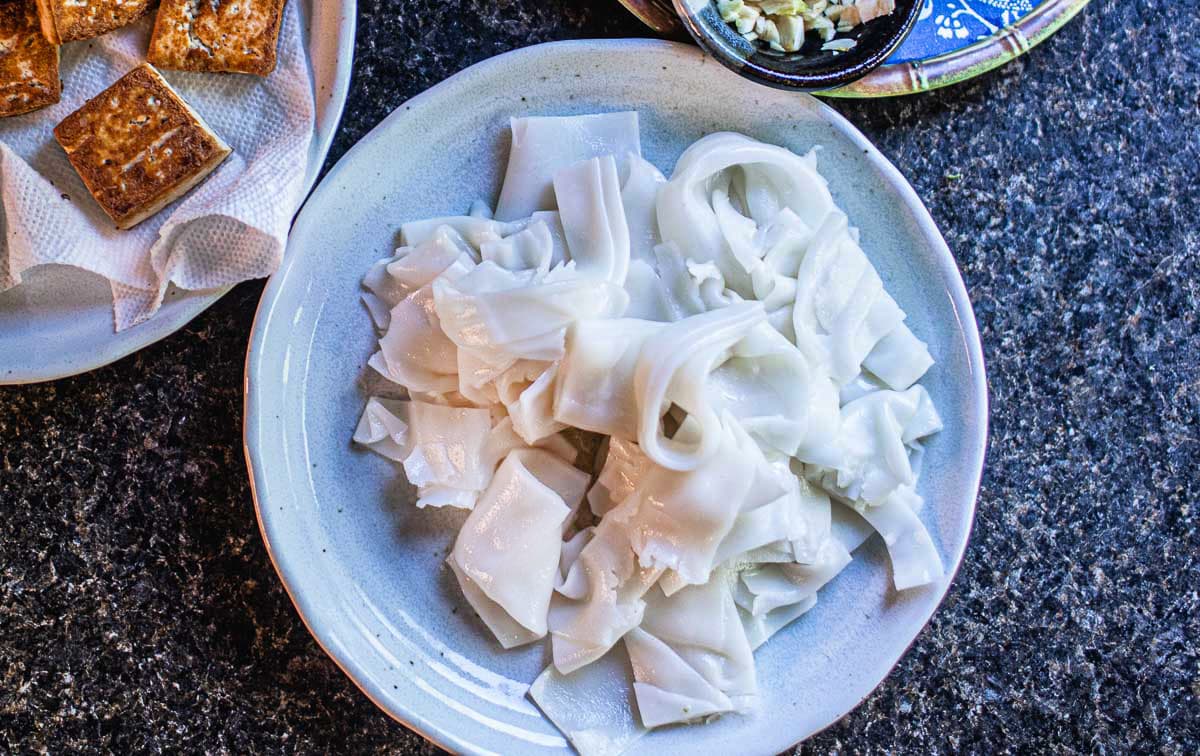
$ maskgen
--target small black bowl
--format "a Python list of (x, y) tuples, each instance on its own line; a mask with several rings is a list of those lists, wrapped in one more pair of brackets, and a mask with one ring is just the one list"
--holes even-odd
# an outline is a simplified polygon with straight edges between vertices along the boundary
[(818, 91), (846, 85), (862, 77), (883, 63), (904, 40), (913, 27), (923, 0), (895, 0), (895, 10), (889, 15), (872, 20), (838, 36), (856, 40), (856, 46), (849, 51), (837, 52), (821, 50), (822, 43), (811, 34), (801, 50), (793, 53), (777, 52), (741, 37), (732, 26), (723, 20), (713, 0), (672, 0), (685, 27), (702, 48), (727, 67), (750, 79), (769, 86), (785, 90)]

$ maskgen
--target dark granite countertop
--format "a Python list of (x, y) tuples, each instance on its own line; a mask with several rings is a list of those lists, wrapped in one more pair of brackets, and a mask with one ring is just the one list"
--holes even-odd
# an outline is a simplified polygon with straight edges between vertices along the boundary
[[(1200, 742), (1200, 322), (1200, 39), (1193, 2), (1096, 0), (1078, 19), (1025, 58), (963, 86), (902, 100), (832, 103), (870, 136), (913, 183), (943, 230), (962, 268), (979, 319), (990, 373), (992, 433), (974, 535), (961, 571), (944, 605), (893, 674), (853, 713), (803, 747), (817, 752), (1194, 751)], [(0, 752), (431, 752), (422, 740), (377, 711), (318, 648), (300, 622), (269, 563), (255, 523), (241, 447), (242, 371), (247, 336), (262, 284), (243, 284), (179, 334), (96, 373), (44, 385), (0, 389)], [(571, 37), (640, 35), (643, 30), (612, 0), (503, 0), (495, 3), (361, 0), (353, 90), (331, 162), (404, 100), (476, 60), (529, 43)]]

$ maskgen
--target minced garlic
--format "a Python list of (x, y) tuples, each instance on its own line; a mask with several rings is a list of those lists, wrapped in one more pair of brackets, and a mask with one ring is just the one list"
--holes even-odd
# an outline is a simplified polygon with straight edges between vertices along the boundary
[(835, 39), (838, 32), (846, 32), (861, 24), (893, 12), (895, 8), (895, 0), (716, 0), (718, 10), (723, 20), (732, 25), (742, 37), (751, 42), (759, 41), (780, 52), (796, 52), (803, 46), (806, 33), (811, 31), (819, 36), (824, 43), (822, 49), (837, 52), (849, 50), (856, 44), (852, 39)]

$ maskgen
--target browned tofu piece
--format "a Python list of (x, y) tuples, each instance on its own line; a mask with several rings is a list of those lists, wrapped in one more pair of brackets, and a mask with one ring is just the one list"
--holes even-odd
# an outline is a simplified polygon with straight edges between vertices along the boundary
[(265, 76), (275, 70), (277, 58), (276, 51), (286, 0), (222, 0), (218, 3), (207, 0), (162, 0), (158, 12), (147, 59), (155, 65), (165, 69), (212, 72), (238, 72)]
[(56, 126), (55, 136), (96, 201), (121, 229), (132, 228), (196, 186), (231, 153), (231, 149), (216, 136), (153, 67), (143, 63)]
[(131, 24), (147, 12), (154, 0), (37, 0), (43, 33), (52, 43), (57, 44), (93, 38)]
[(36, 0), (0, 0), (0, 117), (18, 115), (59, 102), (61, 94), (58, 49), (44, 38), (39, 26)]

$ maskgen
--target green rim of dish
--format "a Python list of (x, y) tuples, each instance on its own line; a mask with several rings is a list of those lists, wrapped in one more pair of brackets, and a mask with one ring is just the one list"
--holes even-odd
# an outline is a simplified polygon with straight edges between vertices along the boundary
[(873, 98), (906, 95), (929, 91), (968, 80), (992, 70), (1022, 55), (1051, 36), (1083, 9), (1090, 0), (1047, 0), (1013, 25), (1007, 26), (989, 38), (952, 52), (926, 59), (882, 66), (856, 82), (841, 88), (815, 93), (825, 97), (850, 98)]

